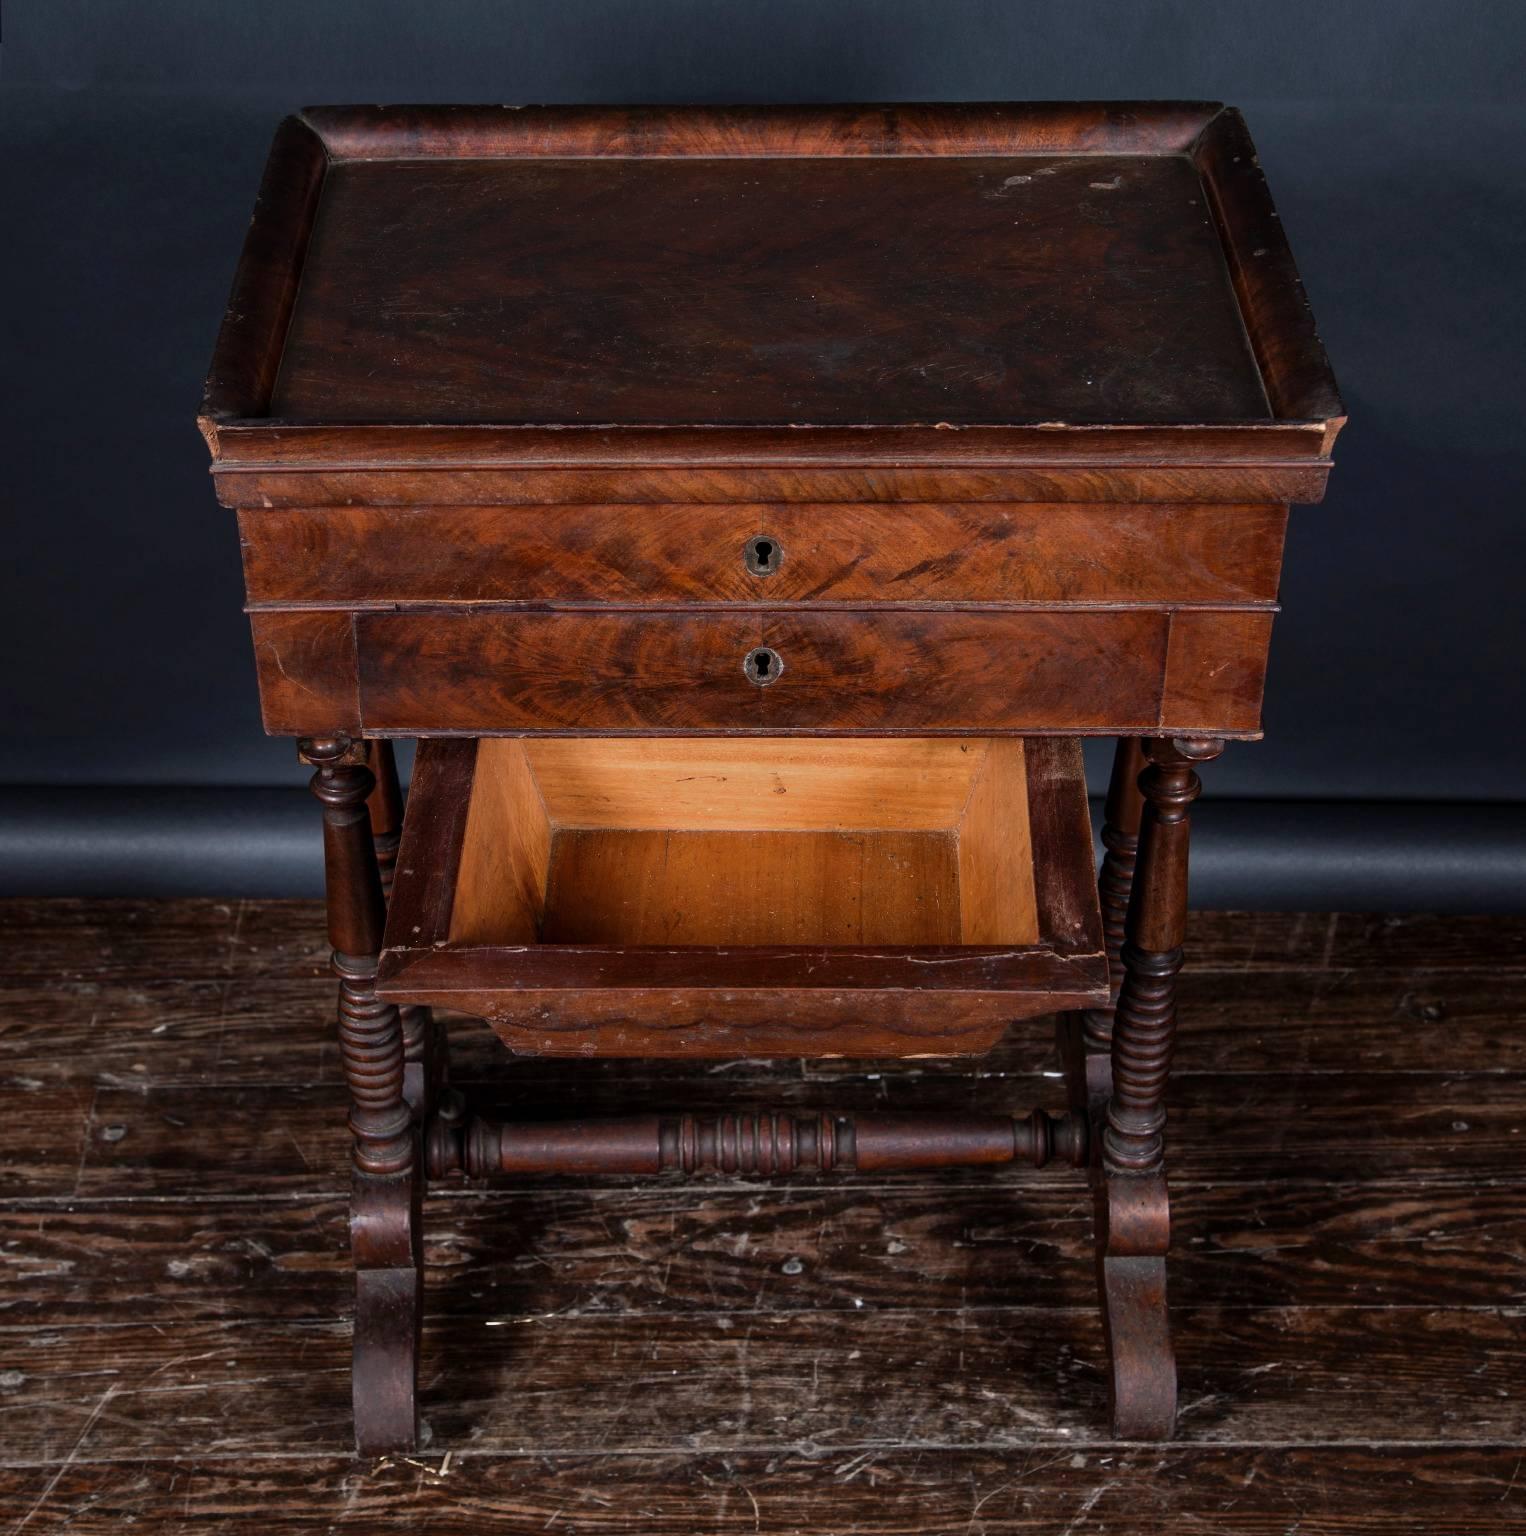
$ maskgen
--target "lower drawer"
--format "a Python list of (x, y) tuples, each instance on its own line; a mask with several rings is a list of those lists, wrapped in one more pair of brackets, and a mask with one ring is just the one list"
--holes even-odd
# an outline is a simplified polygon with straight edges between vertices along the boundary
[(399, 733), (561, 731), (875, 731), (879, 732), (1149, 730), (1157, 724), (1168, 654), (1169, 615), (1146, 610), (821, 612), (732, 611), (720, 614), (564, 613), (476, 610), (448, 614), (420, 611), (360, 614), (356, 619), (360, 715), (367, 730)]
[(251, 615), (263, 719), (269, 733), (316, 736), (329, 734), (726, 733), (846, 732), (923, 734), (943, 731), (1252, 736), (1258, 733), (1272, 613), (1246, 610), (1150, 610), (636, 613), (547, 613), (459, 609), (356, 614), (339, 610), (264, 610)]
[(733, 740), (580, 739), (428, 741), (420, 746), (390, 908), (379, 991), (395, 1001), (449, 1007), (489, 1019), (509, 1046), (520, 1053), (674, 1056), (959, 1054), (988, 1050), (1014, 1018), (1106, 1002), (1107, 978), (1079, 744), (1055, 739)]

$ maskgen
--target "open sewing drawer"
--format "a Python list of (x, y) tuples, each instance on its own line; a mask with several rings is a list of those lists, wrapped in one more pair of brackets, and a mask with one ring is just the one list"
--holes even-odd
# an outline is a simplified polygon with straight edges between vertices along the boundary
[(945, 1055), (986, 1051), (1015, 1018), (1106, 1002), (1107, 976), (1079, 743), (1063, 739), (487, 738), (421, 742), (408, 804), (381, 965), (381, 996), (485, 1017), (516, 1053), (612, 1055)]

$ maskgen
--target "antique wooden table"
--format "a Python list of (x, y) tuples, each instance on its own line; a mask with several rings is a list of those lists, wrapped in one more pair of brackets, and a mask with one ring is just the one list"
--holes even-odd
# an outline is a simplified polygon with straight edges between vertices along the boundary
[[(1185, 905), (1189, 807), (1224, 740), (1256, 738), (1288, 503), (1319, 500), (1343, 411), (1253, 148), (1238, 114), (1209, 103), (774, 109), (315, 109), (278, 130), (199, 418), (222, 503), (237, 510), (265, 727), (298, 738), (321, 802), (342, 1053), (352, 1101), (355, 1432), (366, 1453), (413, 1445), (421, 1291), (419, 1201), (426, 1178), (557, 1172), (785, 1172), (1056, 1160), (1090, 1170), (1117, 1435), (1160, 1438), (1174, 1423), (1175, 1375), (1164, 1300), (1168, 1220), (1162, 1133)], [(449, 1086), (436, 1006), (488, 1019), (512, 1052), (587, 1056), (944, 1055), (988, 1050), (1012, 1021), (1058, 1012), (1071, 1108), (1025, 1115), (678, 1112), (598, 1122), (484, 1120)], [(1078, 737), (1118, 737), (1097, 892)], [(422, 739), (405, 817), (391, 752), (394, 737)]]

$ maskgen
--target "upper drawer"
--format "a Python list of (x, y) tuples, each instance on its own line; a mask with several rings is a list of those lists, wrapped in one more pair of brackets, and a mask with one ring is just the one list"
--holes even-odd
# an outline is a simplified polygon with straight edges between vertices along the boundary
[(1276, 598), (1287, 509), (1283, 506), (1020, 504), (793, 504), (749, 505), (243, 508), (239, 514), (250, 605), (315, 604), (364, 607), (411, 603), (653, 604), (929, 603), (1271, 604)]

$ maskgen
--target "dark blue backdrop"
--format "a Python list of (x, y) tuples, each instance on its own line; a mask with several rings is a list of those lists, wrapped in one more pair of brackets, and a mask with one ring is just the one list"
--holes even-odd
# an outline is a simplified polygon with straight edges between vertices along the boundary
[[(1409, 904), (1497, 904), (1526, 882), (1519, 802), (1525, 800), (1526, 465), (1519, 337), (1526, 333), (1526, 151), (1519, 60), (1526, 55), (1526, 9), (1507, 3), (1082, 3), (721, 3), (717, 0), (534, 4), (459, 0), (274, 0), (246, 6), (190, 0), (12, 0), (6, 9), (3, 95), (5, 355), (12, 371), (4, 424), (6, 545), (0, 571), (6, 729), (0, 735), (0, 889), (193, 884), (239, 889), (310, 885), (314, 866), (257, 829), (240, 843), (230, 818), (279, 799), (228, 797), (217, 788), (298, 784), (290, 746), (260, 734), (232, 520), (214, 504), (192, 415), (270, 134), (286, 109), (315, 101), (771, 101), (1179, 97), (1227, 99), (1246, 110), (1352, 415), (1325, 504), (1295, 512), (1266, 712), (1267, 742), (1230, 750), (1212, 772), (1211, 793), (1244, 803), (1220, 821), (1253, 829), (1287, 882), (1226, 888), (1226, 899), (1267, 893), (1315, 907), (1363, 897), (1331, 864), (1334, 828), (1347, 828), (1343, 867), (1386, 871), (1367, 897)], [(1307, 801), (1351, 812), (1323, 823)]]

